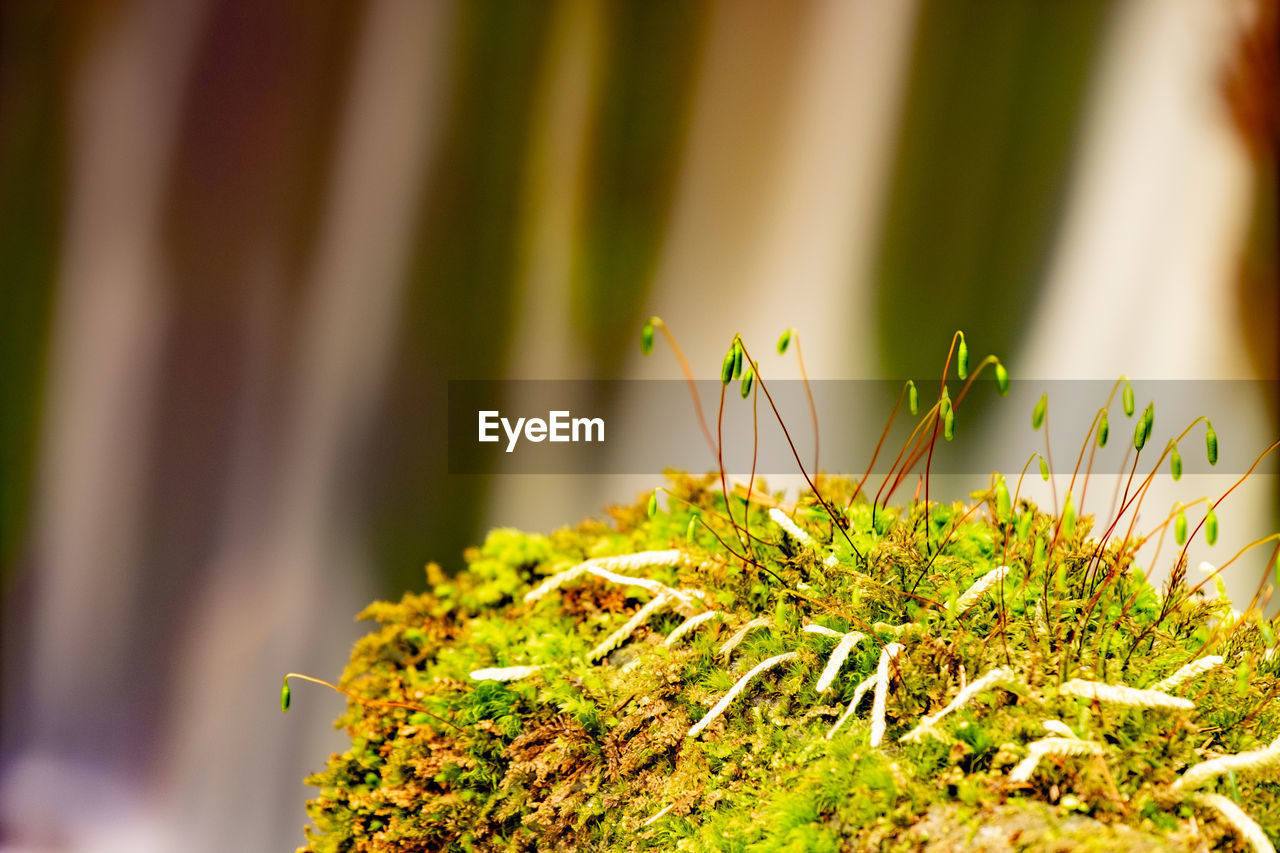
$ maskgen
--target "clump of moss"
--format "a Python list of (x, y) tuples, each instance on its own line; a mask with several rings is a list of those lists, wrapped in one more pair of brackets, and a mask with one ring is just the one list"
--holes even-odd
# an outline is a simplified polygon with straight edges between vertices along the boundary
[[(468, 569), (451, 577), (429, 565), (425, 591), (369, 606), (363, 615), (382, 626), (357, 644), (339, 687), (352, 698), (342, 719), (352, 746), (314, 777), (306, 853), (406, 853), (430, 850), (1061, 850), (1265, 849), (1280, 836), (1280, 657), (1275, 654), (1277, 625), (1252, 607), (1242, 614), (1187, 582), (1185, 507), (1144, 535), (1133, 524), (1151, 478), (1123, 494), (1117, 519), (1099, 531), (1066, 494), (1059, 515), (1043, 512), (997, 476), (967, 503), (929, 501), (928, 476), (934, 441), (954, 434), (954, 415), (977, 374), (990, 365), (1002, 394), (1010, 382), (1002, 364), (989, 355), (970, 373), (965, 338), (956, 334), (938, 401), (923, 417), (875, 496), (851, 479), (825, 476), (790, 505), (753, 478), (731, 488), (727, 475), (670, 475), (665, 502), (653, 495), (549, 536), (498, 529), (466, 554)], [(1141, 544), (1172, 526), (1182, 549), (1162, 590), (1134, 563)], [(736, 335), (722, 365), (722, 387), (741, 379), (743, 396), (769, 392), (759, 366)], [(891, 505), (893, 490), (920, 465), (924, 497)], [(1152, 433), (1150, 405), (1133, 427), (1138, 456)], [(1103, 446), (1109, 430), (1104, 406), (1085, 441)], [(944, 382), (954, 354), (963, 386), (953, 401)], [(659, 328), (680, 355), (668, 329), (654, 318), (641, 338), (647, 353)], [(1216, 535), (1215, 501), (1201, 523), (1211, 544)], [(1118, 383), (1126, 416), (1135, 415), (1132, 389)], [(1208, 460), (1217, 461), (1217, 436), (1206, 422)], [(1160, 455), (1181, 475), (1176, 442)], [(917, 389), (909, 382), (902, 394), (917, 415)], [(1043, 398), (1032, 415), (1037, 430), (1048, 417)]]
[[(1057, 520), (1023, 499), (1000, 515), (996, 489), (974, 495), (972, 504), (922, 506), (878, 507), (857, 499), (834, 520), (811, 494), (783, 510), (805, 536), (799, 540), (776, 522), (779, 499), (761, 491), (731, 507), (739, 526), (749, 532), (749, 559), (732, 557), (725, 499), (713, 477), (672, 476), (668, 510), (649, 514), (646, 500), (549, 536), (499, 529), (466, 555), (469, 569), (452, 578), (429, 566), (426, 590), (364, 611), (382, 626), (357, 644), (341, 684), (356, 695), (420, 708), (374, 706), (353, 699), (343, 719), (352, 747), (308, 780), (320, 793), (309, 805), (308, 851), (647, 849), (812, 850), (926, 848), (941, 807), (951, 835), (1022, 826), (994, 816), (1035, 807), (1057, 821), (1084, 819), (1114, 828), (1089, 836), (1106, 849), (1129, 849), (1151, 835), (1182, 837), (1190, 843), (1231, 846), (1239, 835), (1174, 787), (1186, 769), (1217, 756), (1264, 748), (1280, 734), (1280, 660), (1270, 656), (1276, 626), (1253, 612), (1233, 621), (1228, 603), (1173, 587), (1160, 595), (1131, 564), (1131, 544), (1098, 550), (1086, 516), (1065, 537)], [(593, 558), (672, 549), (680, 551), (678, 563), (625, 573), (673, 589), (705, 592), (693, 610), (718, 612), (669, 646), (664, 641), (687, 617), (674, 608), (660, 609), (598, 662), (591, 650), (661, 592), (584, 572), (532, 602), (524, 597), (546, 579)], [(1194, 703), (1191, 709), (1124, 706), (1062, 692), (1071, 679), (1148, 688), (1210, 652), (1225, 661), (1166, 692)], [(1280, 784), (1268, 770), (1224, 774), (1195, 789), (1229, 795), (1273, 839), (1280, 837)], [(831, 729), (893, 641), (901, 644), (885, 693), (883, 742), (870, 746), (871, 697), (829, 738)], [(1046, 754), (1026, 781), (1010, 779), (1035, 742), (1053, 736), (1046, 719), (1096, 747), (1098, 756)], [(902, 740), (926, 716), (942, 710), (965, 684), (999, 668), (1014, 675), (938, 720), (926, 736)], [(694, 738), (687, 733), (748, 669), (785, 652), (796, 655), (747, 684), (728, 709)], [(823, 695), (813, 689), (842, 634), (864, 633)], [(956, 603), (978, 580), (1002, 564), (1009, 572), (963, 613)], [(822, 482), (827, 507), (842, 507), (854, 484), (832, 477)], [(472, 672), (516, 666), (538, 667), (521, 679), (477, 681)], [(720, 648), (743, 624), (767, 620), (725, 655)], [(1092, 596), (1083, 581), (1092, 556), (1100, 579)], [(1048, 831), (1040, 845), (1049, 850), (1062, 834)]]

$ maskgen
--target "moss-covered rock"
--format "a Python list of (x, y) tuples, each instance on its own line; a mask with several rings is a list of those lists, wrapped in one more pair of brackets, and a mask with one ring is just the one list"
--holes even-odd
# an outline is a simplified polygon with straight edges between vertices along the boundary
[[(1095, 537), (1084, 514), (1070, 530), (1026, 501), (1008, 502), (998, 481), (967, 504), (873, 507), (849, 480), (831, 477), (793, 506), (763, 492), (726, 502), (717, 477), (671, 476), (665, 510), (649, 513), (649, 498), (547, 536), (500, 529), (467, 555), (468, 570), (450, 578), (430, 565), (424, 590), (364, 611), (381, 626), (358, 643), (341, 683), (351, 694), (404, 708), (353, 700), (342, 720), (352, 746), (307, 781), (317, 788), (305, 850), (316, 853), (452, 850), (1150, 850), (1243, 848), (1243, 836), (1202, 795), (1225, 794), (1273, 840), (1280, 838), (1280, 725), (1280, 658), (1273, 656), (1275, 626), (1254, 612), (1234, 620), (1227, 602), (1190, 591), (1181, 576), (1161, 594), (1132, 563), (1139, 538)], [(1249, 750), (1262, 750), (1232, 771), (1178, 782), (1189, 767)], [(1216, 655), (1224, 659), (1175, 685), (1161, 682), (1186, 665)], [(1098, 683), (1158, 691), (1114, 695)], [(687, 619), (715, 610), (669, 642)], [(714, 706), (737, 689), (724, 711), (708, 720)]]

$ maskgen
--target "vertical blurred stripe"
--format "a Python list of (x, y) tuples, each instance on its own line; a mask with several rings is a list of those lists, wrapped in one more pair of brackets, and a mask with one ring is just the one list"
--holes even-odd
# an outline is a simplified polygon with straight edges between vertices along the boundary
[(1029, 3), (1022, 0), (926, 0), (922, 3), (876, 273), (878, 332), (884, 374), (918, 379), (938, 374), (946, 343), (955, 329), (964, 329), (979, 354), (1014, 352), (1022, 322), (1030, 316), (1059, 220), (1092, 67), (1112, 4), (1098, 0)]
[(511, 360), (506, 373), (513, 378), (571, 378), (594, 375), (589, 365), (583, 365), (581, 338), (572, 333), (573, 321), (571, 280), (583, 228), (583, 203), (589, 188), (585, 158), (600, 109), (606, 6), (594, 0), (565, 0), (557, 4), (547, 33), (548, 47), (533, 97), (536, 116), (526, 150), (526, 174), (520, 215), (521, 233), (515, 300), (520, 319), (512, 328)]
[[(1263, 377), (1280, 378), (1280, 342), (1276, 331), (1280, 328), (1280, 0), (1255, 0), (1243, 5), (1241, 27), (1222, 78), (1222, 92), (1234, 124), (1251, 157), (1255, 173), (1253, 212), (1248, 244), (1240, 260), (1238, 285), (1239, 301), (1251, 309), (1240, 313), (1256, 372)], [(1280, 411), (1280, 400), (1274, 400), (1272, 408), (1273, 422)]]
[[(275, 262), (259, 272), (252, 243), (245, 255), (243, 314), (263, 313), (277, 325), (258, 341), (252, 321), (240, 332), (252, 345), (243, 360), (265, 355), (266, 364), (239, 377), (232, 431), (238, 447), (221, 479), (224, 499), (214, 533), (221, 541), (211, 561), (199, 563), (204, 575), (181, 632), (168, 707), (171, 737), (165, 758), (165, 802), (189, 832), (219, 849), (287, 849), (292, 841), (281, 815), (301, 817), (295, 784), (255, 789), (237, 783), (249, 763), (267, 778), (298, 780), (333, 743), (327, 720), (342, 698), (318, 693), (287, 718), (257, 699), (266, 685), (278, 685), (282, 666), (336, 675), (345, 651), (366, 626), (353, 625), (351, 615), (376, 587), (366, 546), (367, 520), (361, 461), (388, 429), (372, 417), (387, 394), (408, 269), (414, 254), (422, 187), (440, 149), (440, 106), (448, 78), (448, 37), (454, 18), (454, 4), (377, 0), (347, 18), (342, 8), (263, 39), (270, 22), (258, 20), (252, 64), (264, 78), (279, 64), (272, 97), (294, 101), (256, 116), (246, 109), (244, 124), (228, 140), (264, 138), (281, 174), (298, 167), (284, 160), (322, 156), (325, 162), (302, 166), (324, 180), (315, 209), (288, 192), (294, 182), (284, 179), (259, 203), (279, 206), (264, 249)], [(279, 258), (284, 233), (300, 218), (313, 234), (302, 262), (294, 266)], [(304, 98), (294, 89), (294, 76), (328, 78), (333, 86)], [(263, 311), (254, 295), (281, 280), (297, 294), (295, 299), (276, 294)], [(271, 141), (309, 139), (314, 152)], [(249, 16), (279, 14), (280, 7), (265, 5)]]
[(390, 596), (422, 585), (424, 557), (431, 556), (453, 571), (461, 565), (461, 551), (477, 539), (481, 504), (488, 491), (483, 477), (449, 477), (446, 438), (447, 379), (454, 378), (491, 378), (503, 375), (516, 316), (514, 282), (519, 275), (520, 223), (536, 88), (544, 61), (552, 3), (483, 1), (458, 3), (450, 64), (451, 89), (442, 113), (443, 137), (437, 159), (424, 179), (418, 238), (399, 323), (388, 396), (381, 415), (383, 434), (364, 480), (373, 509), (372, 532), (375, 565), (384, 568), (383, 589)]
[(683, 157), (689, 114), (708, 15), (707, 1), (620, 0), (604, 4), (605, 64), (602, 72), (599, 115), (586, 154), (586, 174), (581, 247), (573, 277), (574, 316), (579, 334), (585, 339), (589, 368), (595, 376), (610, 377), (617, 372), (636, 335), (670, 214), (674, 188)]
[(137, 621), (148, 614), (139, 595), (146, 573), (139, 560), (141, 544), (151, 530), (144, 513), (156, 379), (164, 329), (163, 274), (159, 253), (165, 170), (172, 156), (182, 94), (204, 5), (155, 2), (96, 8), (97, 16), (81, 18), (73, 31), (89, 22), (67, 108), (68, 194), (62, 226), (46, 396), (43, 401), (38, 485), (31, 560), (24, 568), (33, 585), (33, 602), (22, 614), (30, 623), (28, 666), (33, 676), (22, 692), (21, 713), (5, 722), (35, 724), (36, 746), (134, 769), (145, 760), (148, 716), (120, 698), (159, 680), (159, 670), (138, 665), (135, 649), (146, 631)]
[[(355, 414), (331, 411), (342, 405), (354, 406), (350, 372), (366, 357), (360, 334), (378, 322), (381, 279), (332, 285), (332, 277), (350, 273), (338, 261), (358, 251), (381, 257), (379, 244), (350, 229), (342, 242), (323, 229), (335, 203), (353, 203), (331, 176), (349, 85), (351, 54), (362, 33), (362, 18), (350, 4), (332, 1), (262, 4), (247, 0), (218, 0), (203, 19), (182, 101), (173, 158), (158, 165), (164, 183), (160, 291), (154, 301), (165, 311), (149, 436), (142, 536), (132, 582), (139, 612), (128, 640), (130, 657), (170, 665), (182, 644), (155, 646), (154, 637), (180, 637), (199, 622), (221, 583), (244, 583), (250, 573), (262, 584), (286, 572), (283, 564), (247, 565), (240, 555), (303, 517), (316, 535), (335, 526), (332, 494), (342, 489), (333, 458), (362, 441)], [(310, 339), (323, 333), (323, 312), (341, 290), (366, 294), (363, 313), (344, 308), (344, 336), (329, 331), (324, 351)], [(163, 684), (152, 678), (133, 689), (148, 706), (159, 706)], [(328, 407), (315, 403), (319, 383), (325, 383)], [(310, 579), (324, 577), (324, 564), (310, 566)], [(302, 489), (296, 469), (306, 466), (309, 479)]]
[[(713, 378), (734, 331), (768, 349), (787, 325), (799, 328), (810, 370), (816, 376), (875, 376), (878, 370), (865, 356), (874, 353), (865, 303), (878, 223), (888, 185), (886, 163), (891, 162), (917, 3), (868, 0), (781, 3), (744, 0), (712, 4), (705, 53), (694, 88), (690, 131), (650, 307), (671, 323), (697, 372)], [(637, 368), (647, 377), (670, 378), (676, 369), (669, 356), (658, 355)], [(768, 364), (769, 375), (797, 376), (793, 358)]]
[(65, 7), (41, 2), (9, 2), (0, 6), (0, 590), (6, 591), (24, 543), (30, 507), (46, 365), (46, 355), (63, 206), (65, 159), (65, 112), (73, 31), (68, 25)]
[[(510, 355), (504, 374), (513, 379), (569, 379), (595, 376), (595, 367), (585, 362), (583, 337), (574, 333), (571, 280), (583, 228), (583, 202), (587, 192), (586, 152), (600, 109), (604, 30), (607, 6), (593, 0), (566, 0), (556, 3), (547, 34), (548, 45), (533, 98), (536, 116), (526, 150), (526, 170), (521, 212), (521, 235), (513, 297), (520, 320), (513, 324)], [(515, 476), (503, 478), (484, 508), (484, 526), (526, 526), (550, 528), (564, 523), (562, 519), (599, 510), (596, 490), (580, 479), (557, 476)], [(546, 404), (528, 385), (514, 385), (506, 404), (515, 411), (533, 413)], [(543, 520), (533, 517), (532, 507), (550, 511)]]

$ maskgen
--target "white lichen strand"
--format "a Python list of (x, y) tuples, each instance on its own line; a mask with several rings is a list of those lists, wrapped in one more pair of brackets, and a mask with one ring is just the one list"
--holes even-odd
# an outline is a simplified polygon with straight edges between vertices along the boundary
[(775, 507), (770, 509), (768, 513), (771, 519), (783, 529), (786, 533), (803, 546), (811, 550), (815, 549), (815, 543), (811, 537), (794, 523), (795, 522), (781, 510)]
[(1255, 822), (1235, 803), (1227, 797), (1215, 793), (1199, 792), (1188, 798), (1192, 803), (1214, 811), (1237, 831), (1259, 853), (1276, 853), (1274, 847), (1261, 827)]
[(915, 622), (908, 622), (895, 625), (883, 622), (877, 622), (872, 626), (874, 631), (880, 634), (886, 634), (898, 638), (902, 638), (909, 635), (923, 633), (925, 629), (921, 623)]
[(648, 827), (660, 819), (674, 808), (675, 804), (671, 803), (666, 806), (656, 813), (651, 816), (642, 823), (640, 827)]
[(1078, 739), (1078, 736), (1064, 723), (1058, 720), (1044, 720), (1042, 723), (1043, 728), (1052, 734), (1073, 739)]
[(749, 632), (757, 628), (765, 627), (771, 624), (771, 620), (767, 617), (757, 617), (744, 625), (729, 638), (718, 650), (718, 654), (722, 656), (727, 656), (740, 644)]
[(980, 693), (1009, 682), (1015, 677), (1013, 671), (1005, 668), (996, 668), (962, 688), (951, 702), (935, 714), (926, 717), (912, 730), (900, 738), (901, 741), (919, 742), (925, 734), (936, 734), (935, 726), (946, 715), (962, 707)]
[(497, 668), (488, 668), (472, 671), (469, 676), (474, 680), (481, 681), (511, 681), (523, 679), (540, 670), (542, 666), (533, 665), (529, 666), (516, 666)]
[(670, 567), (677, 567), (685, 563), (687, 558), (684, 552), (678, 549), (644, 551), (628, 554), (593, 558), (590, 562), (597, 568), (612, 571), (631, 571), (655, 566)]
[(889, 643), (883, 648), (877, 667), (871, 722), (870, 739), (870, 745), (877, 748), (883, 740), (886, 728), (885, 714), (890, 677), (889, 668), (891, 662), (904, 647), (898, 643)]
[(576, 578), (585, 573), (590, 566), (589, 562), (576, 565), (569, 569), (554, 574), (546, 578), (542, 583), (526, 594), (524, 598), (525, 603), (531, 603), (538, 600)]
[(704, 717), (689, 730), (687, 737), (692, 738), (696, 737), (724, 712), (738, 695), (742, 693), (748, 683), (757, 676), (780, 664), (796, 658), (799, 654), (795, 652), (787, 652), (767, 659), (754, 667), (738, 680), (734, 685)]
[(530, 603), (543, 597), (586, 572), (598, 569), (606, 572), (634, 570), (656, 566), (672, 567), (681, 565), (686, 559), (684, 553), (677, 549), (657, 551), (647, 551), (621, 555), (592, 558), (553, 575), (547, 578), (525, 596), (524, 601)]
[(672, 631), (664, 641), (664, 646), (671, 647), (689, 632), (699, 625), (709, 620), (720, 616), (719, 612), (714, 610), (705, 612), (689, 617)]
[(1225, 660), (1223, 656), (1212, 655), (1185, 665), (1166, 678), (1152, 685), (1149, 689), (1161, 691), (1168, 691), (1187, 681), (1197, 677), (1223, 664)]
[(860, 702), (869, 690), (876, 684), (877, 674), (873, 673), (857, 686), (852, 699), (846, 709), (826, 735), (826, 739), (830, 740), (834, 735), (853, 714)]
[(656, 612), (669, 605), (672, 601), (672, 597), (664, 593), (660, 593), (642, 607), (621, 627), (589, 652), (589, 660), (595, 660), (601, 658), (617, 647), (646, 622)]
[(845, 632), (837, 631), (815, 623), (805, 624), (802, 630), (807, 633), (812, 633), (837, 639), (845, 637)]
[(1176, 797), (1187, 791), (1194, 790), (1217, 776), (1230, 772), (1256, 771), (1280, 764), (1280, 738), (1276, 738), (1268, 747), (1220, 757), (1194, 765), (1186, 771), (1170, 786), (1170, 794)]
[(1061, 685), (1059, 691), (1063, 695), (1094, 700), (1104, 703), (1130, 707), (1175, 710), (1194, 710), (1194, 702), (1153, 689), (1140, 689), (1100, 682), (1075, 679)]
[(698, 602), (706, 598), (706, 594), (700, 590), (684, 589), (674, 589), (652, 579), (618, 574), (606, 568), (591, 566), (586, 571), (592, 575), (625, 586), (635, 586), (646, 590), (656, 595), (665, 595), (677, 602), (684, 615), (691, 615)]
[(866, 636), (858, 632), (851, 632), (843, 635), (833, 652), (815, 687), (817, 693), (826, 693), (838, 674), (841, 667), (856, 644)]
[(1045, 755), (1075, 756), (1086, 755), (1104, 755), (1104, 747), (1100, 744), (1071, 737), (1047, 737), (1028, 744), (1029, 755), (1019, 763), (1009, 775), (1010, 781), (1020, 783), (1029, 781), (1040, 761)]
[(619, 574), (609, 569), (599, 566), (590, 566), (587, 570), (589, 574), (617, 584), (642, 588), (656, 595), (671, 590), (665, 585), (652, 579)]
[(992, 586), (1000, 582), (1008, 574), (1009, 566), (1001, 566), (986, 573), (980, 578), (956, 601), (955, 612), (959, 615), (965, 614), (976, 605)]

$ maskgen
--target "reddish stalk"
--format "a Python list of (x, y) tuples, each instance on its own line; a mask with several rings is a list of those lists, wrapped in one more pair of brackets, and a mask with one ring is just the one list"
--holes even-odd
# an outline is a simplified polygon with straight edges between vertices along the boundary
[(727, 475), (723, 458), (723, 440), (722, 436), (724, 408), (727, 385), (722, 382), (719, 398), (719, 403), (717, 419), (716, 447), (718, 467), (725, 504), (725, 511), (734, 530), (745, 550), (749, 550), (744, 533), (737, 523), (732, 514), (731, 501), (732, 497), (727, 485)]
[(390, 708), (401, 708), (426, 714), (436, 720), (450, 726), (460, 732), (466, 733), (460, 726), (422, 707), (407, 703), (369, 699), (358, 695), (329, 682), (303, 674), (290, 672), (284, 676), (285, 684), (291, 677), (327, 687), (353, 700), (365, 705)]
[[(753, 388), (751, 392), (752, 400), (753, 430), (753, 449), (751, 470), (747, 488), (747, 497), (744, 509), (744, 526), (749, 541), (751, 536), (750, 531), (750, 515), (751, 495), (753, 491), (757, 467), (759, 438), (758, 427), (758, 388)], [(752, 369), (758, 373), (753, 363)]]
[[(820, 492), (813, 480), (805, 469), (791, 436), (778, 410), (770, 392), (758, 368), (756, 368), (755, 381), (764, 393), (781, 428), (800, 470), (811, 490), (829, 516), (834, 527), (840, 530), (853, 552), (861, 559), (862, 555), (854, 545), (846, 529), (847, 523), (844, 518), (838, 516)], [(742, 344), (745, 357), (749, 363), (755, 366), (756, 362), (746, 350), (745, 344)]]
[[(1244, 610), (1240, 619), (1234, 621), (1231, 628), (1226, 635), (1219, 640), (1217, 636), (1220, 626), (1216, 627), (1213, 633), (1198, 652), (1197, 656), (1212, 646), (1226, 644), (1238, 628), (1247, 620), (1245, 616), (1253, 611), (1263, 597), (1263, 592), (1266, 587), (1270, 571), (1263, 571), (1261, 575), (1260, 582), (1248, 605)], [(1280, 540), (1280, 532), (1255, 541), (1246, 546), (1205, 581), (1215, 576), (1246, 551), (1272, 540)], [(1276, 559), (1280, 554), (1280, 542), (1272, 549), (1268, 561), (1268, 569), (1275, 564)]]
[[(889, 486), (890, 478), (903, 460), (914, 441), (918, 449), (923, 446), (923, 438), (921, 432), (929, 422), (930, 418), (936, 417), (940, 405), (935, 404), (917, 424), (894, 460), (872, 502), (874, 523), (875, 508), (880, 504), (885, 488)], [(901, 473), (894, 481), (893, 486), (890, 490), (889, 495), (897, 488), (906, 473)], [(904, 466), (902, 472), (909, 471), (914, 465), (914, 461), (908, 466)], [(886, 506), (890, 496), (884, 496)], [(917, 435), (921, 437), (917, 441)]]
[(813, 468), (815, 480), (820, 478), (819, 465), (819, 425), (815, 402), (803, 358), (799, 332), (793, 332), (792, 338), (796, 347), (797, 361), (809, 405), (814, 431), (814, 459)]
[[(925, 455), (924, 440), (916, 440), (916, 445), (906, 463), (902, 468), (885, 498), (886, 504), (906, 476)], [(952, 411), (957, 411), (974, 382), (983, 369), (997, 361), (993, 356), (987, 356), (971, 373), (952, 403)], [(926, 425), (929, 416), (938, 417), (940, 403), (934, 406), (926, 416), (917, 429)], [(908, 447), (917, 433), (913, 432), (906, 445)], [(891, 473), (897, 465), (895, 459), (895, 465), (889, 469)]]
[(865, 483), (872, 471), (898, 413), (908, 387), (904, 385), (897, 399), (876, 445), (872, 456), (864, 474), (858, 482), (847, 504), (846, 509), (852, 506), (858, 494), (860, 494)]
[(678, 362), (688, 385), (699, 424), (709, 448), (713, 455), (717, 455), (717, 445), (712, 440), (710, 431), (704, 416), (695, 378), (688, 362), (672, 333), (661, 318), (655, 316), (650, 318), (650, 323), (662, 332)]
[[(1125, 658), (1123, 668), (1127, 668), (1128, 661), (1141, 642), (1166, 618), (1192, 594), (1203, 586), (1203, 582), (1185, 595), (1178, 598), (1171, 579), (1171, 585), (1169, 593), (1165, 598), (1159, 615), (1135, 640)], [(1280, 440), (1274, 442), (1258, 456), (1247, 471), (1210, 506), (1214, 511), (1225, 499), (1249, 477), (1266, 456), (1280, 446)], [(1190, 544), (1203, 526), (1208, 516), (1206, 514), (1189, 536), (1181, 551), (1176, 566), (1186, 566), (1186, 553)]]
[[(1156, 474), (1171, 451), (1199, 422), (1208, 420), (1201, 416), (1193, 420), (1178, 436), (1167, 443), (1161, 455), (1132, 498), (1128, 497), (1129, 485), (1126, 485), (1126, 502), (1122, 505), (1119, 513), (1112, 522), (1091, 558), (1089, 567), (1086, 571), (1086, 578), (1089, 578), (1089, 569), (1093, 569), (1097, 558), (1097, 566), (1100, 566), (1100, 552), (1124, 515), (1133, 505), (1133, 513), (1123, 541), (1128, 542), (1131, 537), (1136, 524), (1141, 503), (1148, 492)], [(1129, 480), (1131, 484), (1138, 457), (1134, 457), (1134, 468), (1131, 472)], [(1090, 581), (1090, 591), (1096, 578)], [(1109, 581), (1110, 575), (1108, 580), (1104, 580), (1104, 585)]]
[(914, 592), (916, 588), (945, 546), (953, 537), (957, 531), (959, 526), (973, 514), (982, 504), (976, 503), (963, 513), (961, 517), (954, 521), (946, 536), (942, 540), (937, 549), (926, 564), (911, 587), (911, 592)]
[[(931, 464), (939, 426), (938, 417), (935, 417), (929, 444), (924, 476), (925, 490), (925, 539), (926, 551), (929, 547), (931, 525), (929, 513), (930, 501), (930, 476)], [(946, 393), (946, 383), (951, 361), (958, 343), (962, 338), (961, 332), (957, 331), (953, 336), (940, 381), (939, 406)], [(954, 412), (954, 402), (952, 408)]]
[[(1095, 456), (1098, 446), (1096, 441), (1091, 450), (1088, 464), (1086, 468), (1086, 474), (1085, 481), (1082, 487), (1079, 505), (1079, 513), (1084, 516), (1085, 510), (1084, 502)], [(1128, 378), (1122, 376), (1115, 381), (1102, 409), (1109, 412), (1109, 408), (1113, 401), (1116, 392)], [(1113, 497), (1112, 513), (1114, 513), (1115, 505), (1115, 498)], [(1119, 482), (1117, 480), (1117, 487), (1116, 494), (1118, 495)], [(1127, 460), (1127, 454), (1121, 467)]]

